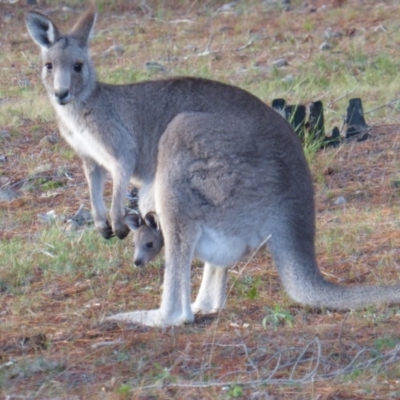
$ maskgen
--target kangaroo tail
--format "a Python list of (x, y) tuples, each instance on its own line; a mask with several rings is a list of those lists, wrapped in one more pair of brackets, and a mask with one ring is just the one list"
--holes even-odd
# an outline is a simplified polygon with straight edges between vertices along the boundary
[(314, 307), (323, 307), (335, 309), (358, 309), (369, 305), (392, 304), (400, 304), (400, 285), (342, 286), (329, 282), (323, 277), (316, 262), (313, 239), (312, 235), (304, 235), (304, 231), (300, 241), (300, 235), (280, 235), (268, 242), (276, 266), (285, 289), (291, 298), (300, 303)]
[[(332, 283), (324, 279), (315, 262), (314, 265), (305, 267), (297, 265), (286, 265), (279, 269), (287, 272), (281, 275), (282, 282), (289, 296), (299, 303), (313, 307), (337, 309), (358, 309), (369, 305), (392, 304), (400, 303), (400, 285), (343, 286)], [(292, 273), (287, 274), (288, 270)], [(304, 272), (310, 272), (305, 274)]]

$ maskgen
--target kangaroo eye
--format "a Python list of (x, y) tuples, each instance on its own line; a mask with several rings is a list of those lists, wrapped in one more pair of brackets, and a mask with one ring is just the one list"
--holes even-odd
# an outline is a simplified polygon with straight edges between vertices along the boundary
[(50, 63), (46, 63), (45, 66), (48, 71), (51, 71), (53, 67), (53, 64), (49, 62)]
[(148, 248), (152, 248), (153, 247), (153, 243), (152, 242), (148, 242), (147, 244), (146, 242), (146, 247)]
[(74, 68), (73, 66), (75, 72), (81, 72), (83, 64), (84, 63), (78, 62), (74, 64)]

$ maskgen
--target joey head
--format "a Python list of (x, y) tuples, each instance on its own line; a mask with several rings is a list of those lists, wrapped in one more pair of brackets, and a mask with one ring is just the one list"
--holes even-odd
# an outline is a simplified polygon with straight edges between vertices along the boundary
[(159, 255), (163, 246), (163, 238), (157, 215), (153, 212), (148, 212), (143, 218), (138, 214), (129, 214), (125, 216), (125, 221), (127, 225), (134, 234), (133, 242), (134, 250), (134, 258), (133, 260), (136, 267), (144, 267), (156, 257)]

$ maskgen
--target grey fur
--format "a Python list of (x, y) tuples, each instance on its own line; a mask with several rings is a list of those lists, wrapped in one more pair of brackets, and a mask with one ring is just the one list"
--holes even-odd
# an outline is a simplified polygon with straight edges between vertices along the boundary
[[(227, 269), (266, 240), (286, 291), (295, 301), (312, 306), (341, 309), (358, 308), (371, 304), (400, 303), (400, 285), (342, 287), (326, 281), (317, 267), (314, 247), (315, 217), (312, 181), (300, 142), (287, 122), (273, 110), (251, 94), (236, 87), (205, 79), (181, 78), (117, 86), (98, 83), (88, 50), (88, 40), (95, 21), (95, 11), (91, 8), (80, 18), (69, 35), (61, 35), (53, 22), (43, 15), (32, 12), (27, 14), (27, 27), (34, 40), (41, 46), (43, 66), (42, 78), (58, 117), (62, 135), (81, 157), (89, 185), (95, 225), (103, 236), (110, 237), (113, 233), (122, 239), (130, 231), (124, 220), (123, 204), (129, 180), (142, 188), (143, 208), (152, 206), (158, 215), (165, 242), (165, 268), (162, 301), (159, 309), (123, 313), (109, 317), (114, 320), (135, 322), (151, 326), (179, 325), (193, 320), (195, 312), (213, 312), (225, 306)], [(191, 305), (190, 271), (193, 256), (205, 261), (203, 280), (196, 301)], [(111, 211), (111, 225), (107, 222), (103, 196), (103, 179), (106, 170), (110, 172), (114, 183)]]
[(148, 212), (143, 219), (139, 214), (129, 214), (125, 217), (125, 221), (128, 226), (134, 233), (133, 245), (134, 247), (134, 264), (138, 267), (144, 267), (156, 257), (158, 256), (162, 249), (164, 242), (158, 218), (155, 212)]

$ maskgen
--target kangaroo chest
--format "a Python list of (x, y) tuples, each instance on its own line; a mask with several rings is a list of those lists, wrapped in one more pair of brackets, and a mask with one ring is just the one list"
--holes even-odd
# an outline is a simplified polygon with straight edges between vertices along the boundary
[(83, 123), (76, 119), (71, 117), (68, 112), (62, 109), (57, 111), (60, 122), (61, 133), (68, 143), (81, 157), (92, 159), (109, 171), (111, 165), (114, 163), (114, 159), (108, 146), (100, 140), (100, 139), (96, 134), (96, 128), (84, 122)]

